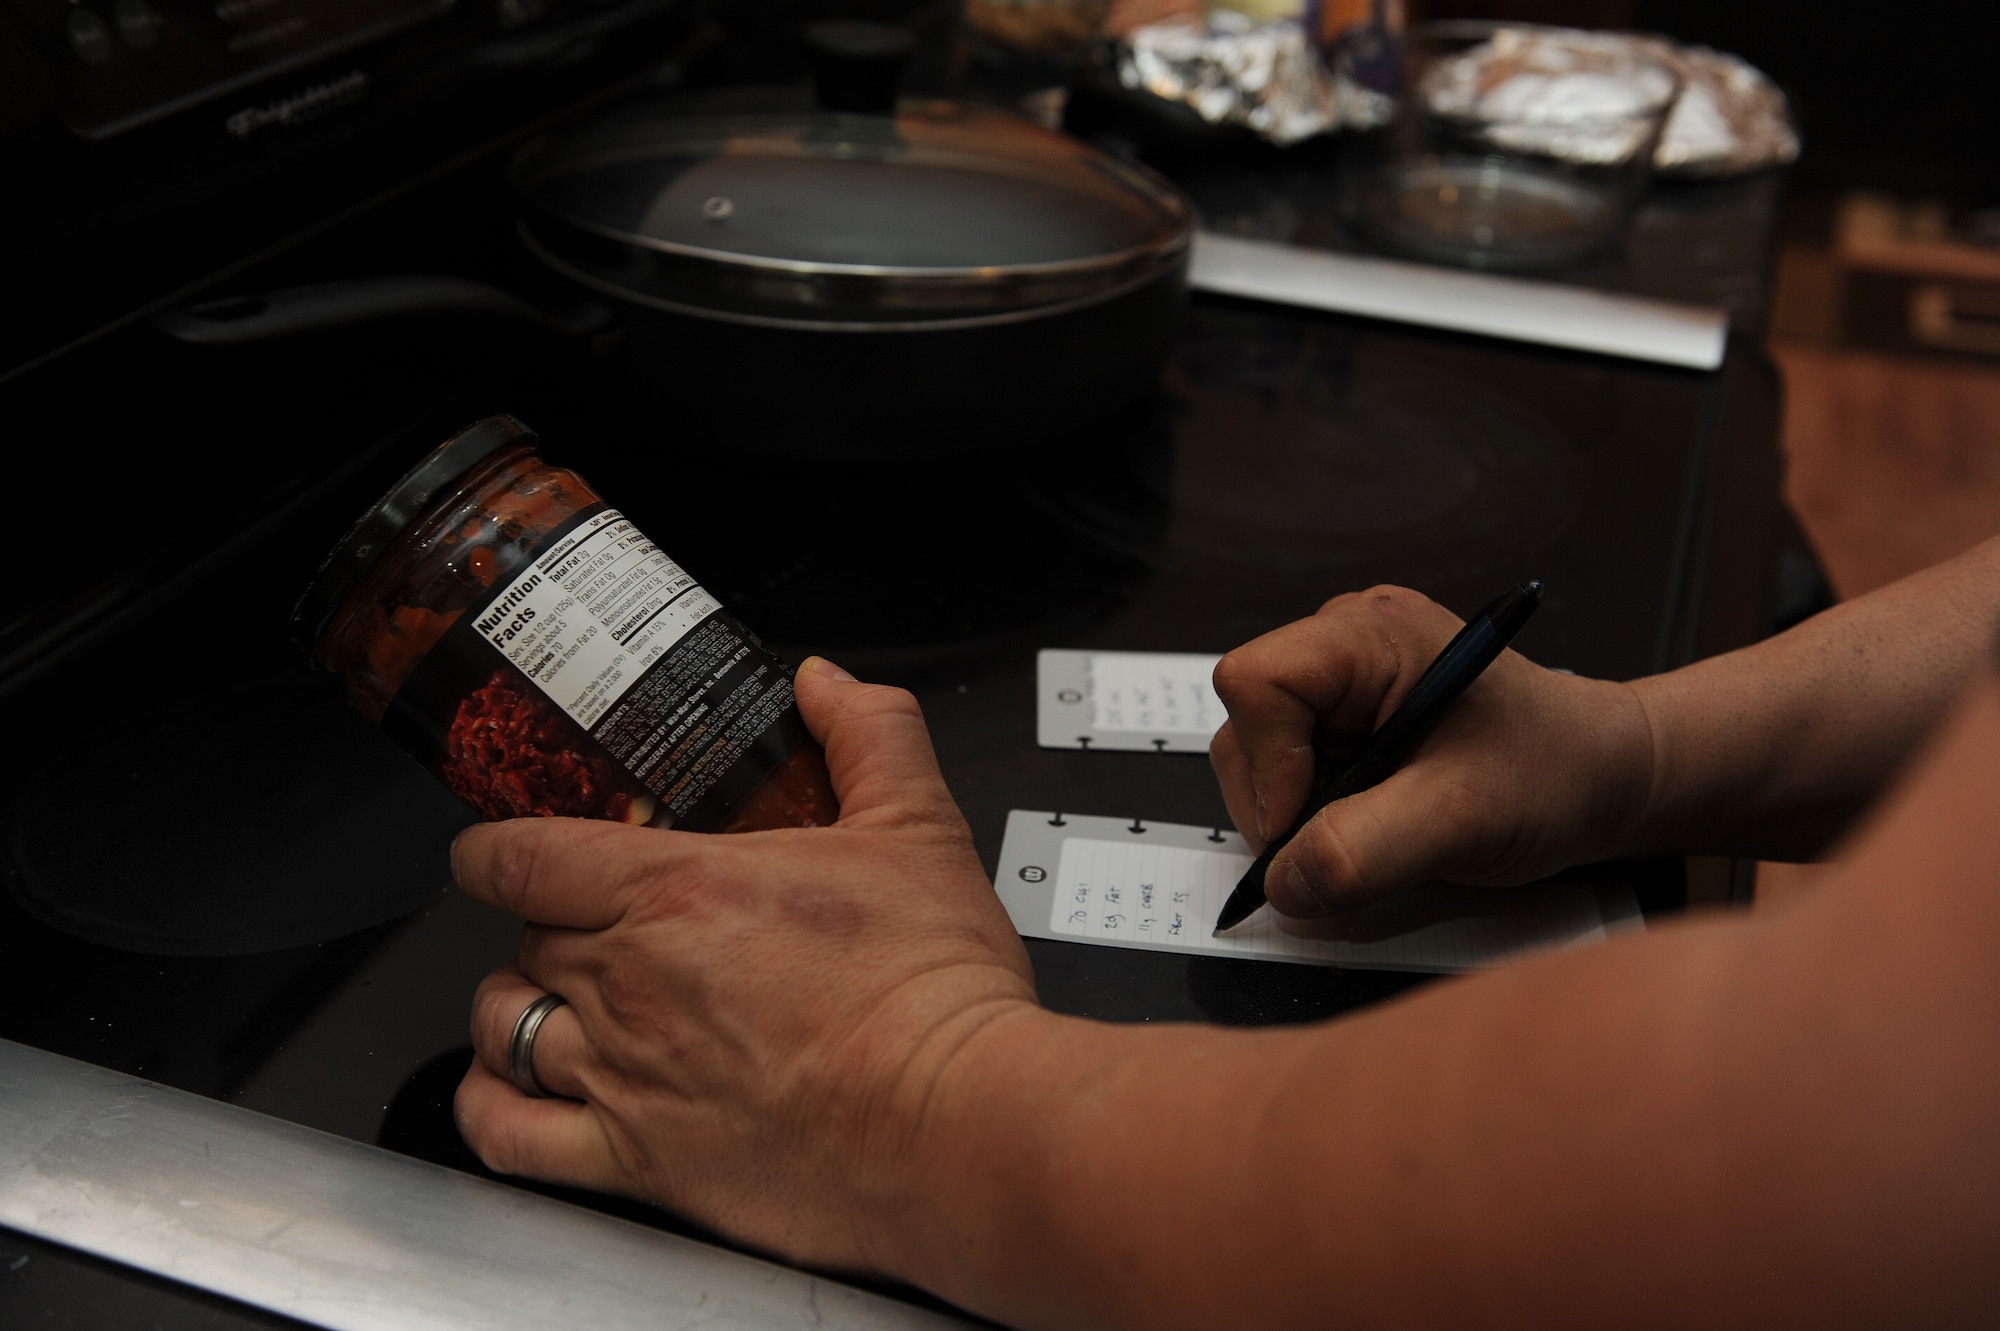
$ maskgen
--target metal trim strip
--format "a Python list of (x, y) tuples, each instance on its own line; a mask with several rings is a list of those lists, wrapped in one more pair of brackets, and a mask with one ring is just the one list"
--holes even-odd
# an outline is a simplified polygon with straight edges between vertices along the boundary
[(811, 319), (728, 310), (719, 306), (678, 301), (647, 292), (625, 282), (604, 278), (569, 261), (536, 237), (524, 222), (515, 228), (524, 247), (555, 272), (576, 283), (624, 303), (710, 321), (795, 331), (849, 334), (890, 334), (957, 331), (1025, 323), (1105, 304), (1174, 274), (1182, 265), (1188, 246), (1172, 251), (1161, 264), (1145, 268), (1109, 286), (1079, 296), (1046, 303), (970, 315), (892, 320), (844, 319)]
[(1729, 327), (1725, 311), (1528, 279), (1286, 245), (1203, 232), (1197, 238), (1189, 277), (1190, 289), (1707, 371), (1722, 366)]
[(0, 1041), (0, 1224), (338, 1331), (455, 1331), (472, 1326), (510, 1331), (550, 1328), (824, 1328), (842, 1331), (938, 1331), (968, 1323), (891, 1298), (13, 1042)]

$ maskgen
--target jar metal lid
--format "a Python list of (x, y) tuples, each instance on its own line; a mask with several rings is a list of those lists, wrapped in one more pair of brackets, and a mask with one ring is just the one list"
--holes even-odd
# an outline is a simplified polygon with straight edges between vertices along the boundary
[(537, 436), (517, 418), (496, 414), (461, 431), (436, 447), (371, 506), (327, 555), (291, 613), (291, 639), (310, 657), (327, 625), (386, 550), (422, 515), (433, 499), (495, 453), (515, 443), (537, 444)]

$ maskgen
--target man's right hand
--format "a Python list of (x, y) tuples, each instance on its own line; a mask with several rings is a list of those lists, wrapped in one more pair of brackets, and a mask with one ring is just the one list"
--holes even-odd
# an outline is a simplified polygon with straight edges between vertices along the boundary
[[(1569, 865), (1614, 856), (1646, 807), (1652, 782), (1653, 740), (1646, 711), (1630, 686), (1545, 670), (1508, 650), (1472, 685), (1405, 764), (1380, 785), (1324, 808), (1273, 862), (1266, 877), (1266, 894), (1277, 911), (1292, 916), (1324, 915), (1398, 889), (1437, 879), (1477, 885), (1529, 882)], [(1211, 743), (1211, 758), (1238, 830), (1258, 848), (1287, 829), (1324, 773), (1316, 771), (1324, 754), (1338, 767), (1390, 715), (1462, 622), (1417, 592), (1386, 586), (1333, 599), (1312, 616), (1265, 635), (1225, 656), (1214, 673), (1214, 687), (1231, 715)]]

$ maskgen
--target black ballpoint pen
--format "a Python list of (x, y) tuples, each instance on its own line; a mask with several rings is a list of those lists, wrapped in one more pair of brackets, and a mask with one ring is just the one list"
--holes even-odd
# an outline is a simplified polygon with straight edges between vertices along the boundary
[(1427, 668), (1394, 713), (1371, 736), (1359, 755), (1336, 779), (1312, 794), (1288, 831), (1268, 843), (1232, 891), (1214, 926), (1217, 935), (1243, 921), (1265, 902), (1264, 879), (1274, 857), (1327, 805), (1370, 788), (1390, 776), (1464, 690), (1497, 658), (1539, 605), (1543, 588), (1538, 579), (1509, 590), (1472, 617)]

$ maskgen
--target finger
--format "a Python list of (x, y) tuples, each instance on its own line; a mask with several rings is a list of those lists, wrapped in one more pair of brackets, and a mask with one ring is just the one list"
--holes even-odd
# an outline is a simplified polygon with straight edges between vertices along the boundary
[(1267, 839), (1262, 833), (1255, 793), (1250, 777), (1248, 758), (1229, 721), (1225, 721), (1210, 741), (1209, 756), (1233, 824), (1254, 850), (1260, 853)]
[(575, 1185), (599, 1191), (631, 1193), (633, 1185), (621, 1168), (594, 1107), (576, 1101), (531, 1098), (475, 1060), (462, 1081), (455, 1097), (454, 1114), (461, 1137), (486, 1165), (497, 1172)]
[(1467, 839), (1462, 826), (1464, 801), (1451, 798), (1444, 784), (1420, 769), (1404, 769), (1375, 787), (1334, 803), (1321, 810), (1275, 858), (1266, 873), (1266, 897), (1280, 914), (1298, 917), (1327, 915), (1408, 887), (1450, 877), (1463, 861)]
[(472, 826), (460, 834), (451, 848), (452, 869), (459, 888), (469, 896), (534, 923), (586, 929), (604, 928), (621, 918), (635, 893), (671, 860), (682, 835), (590, 819), (528, 818)]
[(1323, 729), (1360, 737), (1372, 731), (1391, 711), (1460, 623), (1453, 615), (1419, 594), (1391, 586), (1330, 600), (1316, 615), (1265, 635), (1226, 655), (1213, 674), (1214, 688), (1227, 709), (1246, 762), (1258, 831), (1265, 840), (1282, 832), (1303, 806), (1314, 780), (1317, 739)]
[[(496, 1076), (512, 1084), (511, 1047), (514, 1028), (528, 1006), (549, 992), (510, 964), (486, 977), (477, 989), (472, 1005), (471, 1032), (478, 1063)], [(575, 1100), (588, 1099), (589, 1084), (585, 1073), (592, 1055), (576, 1009), (566, 1004), (549, 1013), (542, 1022), (532, 1043), (534, 1078), (549, 1094)]]
[[(1316, 764), (1315, 740), (1320, 715), (1298, 690), (1290, 664), (1260, 639), (1224, 657), (1213, 673), (1213, 686), (1229, 713), (1229, 750), (1221, 758), (1232, 768), (1228, 776), (1217, 766), (1227, 804), (1241, 831), (1261, 844), (1286, 828), (1309, 794)], [(1211, 762), (1217, 761), (1217, 750), (1211, 741)]]
[(795, 685), (802, 717), (826, 751), (828, 767), (842, 811), (841, 822), (879, 807), (912, 810), (957, 818), (957, 809), (945, 786), (919, 704), (903, 689), (862, 683), (824, 658), (812, 657), (798, 669)]
[[(619, 970), (618, 958), (633, 959), (629, 936), (621, 946), (616, 934), (528, 925), (521, 930), (519, 947), (511, 968), (538, 990), (562, 994), (580, 1009), (596, 1013), (604, 1010), (590, 1001), (605, 982), (607, 975)], [(650, 980), (664, 984), (670, 977), (674, 957), (657, 941), (640, 962)], [(736, 894), (731, 888), (741, 880), (731, 867), (709, 876), (689, 890), (695, 894)], [(750, 862), (766, 876), (782, 877), (789, 865), (786, 855), (768, 850)], [(703, 956), (713, 961), (712, 946)], [(680, 923), (676, 932), (693, 926)]]

